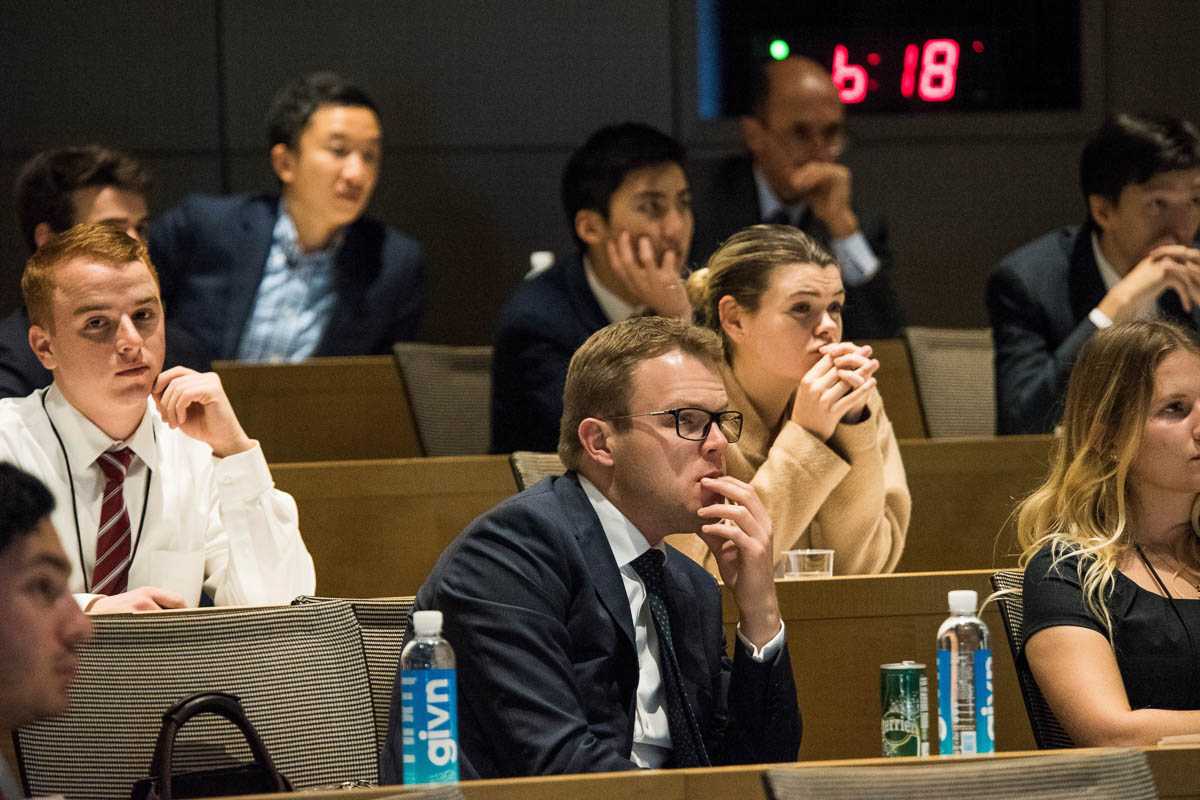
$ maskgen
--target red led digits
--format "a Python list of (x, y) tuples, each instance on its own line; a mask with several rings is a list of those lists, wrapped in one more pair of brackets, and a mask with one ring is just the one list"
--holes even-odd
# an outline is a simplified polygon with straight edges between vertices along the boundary
[(868, 87), (867, 72), (865, 68), (859, 65), (848, 64), (848, 49), (842, 45), (837, 45), (834, 49), (834, 56), (832, 72), (832, 80), (839, 90), (839, 98), (843, 103), (850, 104), (861, 102), (866, 96)]
[(918, 48), (916, 44), (908, 44), (905, 50), (904, 61), (904, 67), (901, 82), (901, 95), (906, 98), (911, 98), (915, 88), (916, 80), (916, 76), (919, 54)]
[(959, 46), (956, 41), (949, 39), (931, 39), (925, 43), (922, 58), (921, 72), (917, 89), (919, 98), (929, 102), (945, 101), (953, 97), (956, 87), (956, 74), (959, 56)]
[[(927, 102), (949, 101), (955, 95), (960, 49), (958, 42), (952, 39), (929, 39), (921, 49), (915, 42), (905, 47), (900, 84), (900, 95), (905, 98), (912, 98), (915, 92), (920, 99)], [(842, 103), (851, 104), (862, 102), (866, 97), (869, 89), (876, 90), (879, 85), (875, 79), (868, 79), (867, 69), (859, 64), (850, 64), (847, 45), (835, 45), (831, 72), (833, 81), (839, 92)], [(878, 66), (882, 60), (877, 52), (869, 52), (867, 58), (867, 64)], [(977, 52), (982, 52), (982, 42), (975, 41), (972, 48)]]

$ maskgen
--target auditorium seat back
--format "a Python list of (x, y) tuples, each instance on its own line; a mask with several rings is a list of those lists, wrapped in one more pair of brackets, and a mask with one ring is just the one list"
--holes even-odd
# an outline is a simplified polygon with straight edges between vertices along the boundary
[(1023, 570), (1001, 570), (991, 575), (990, 582), (997, 593), (996, 600), (1003, 622), (1025, 707), (1037, 745), (1041, 749), (1071, 748), (1075, 745), (1046, 702), (1027, 663), (1020, 657), (1024, 642), (1023, 619)]
[(930, 437), (973, 436), (990, 436), (994, 434), (996, 417), (993, 364), (993, 347), (990, 329), (960, 329), (909, 327), (904, 330), (910, 351), (926, 428)]
[(1144, 751), (1112, 750), (994, 759), (911, 762), (906, 758), (888, 766), (802, 766), (771, 769), (765, 774), (769, 796), (776, 800), (920, 800), (927, 798), (955, 798), (959, 800), (1025, 800), (1032, 797), (1089, 800), (1093, 798), (1121, 798), (1125, 800), (1152, 800), (1159, 795)]
[(292, 602), (298, 605), (317, 602), (344, 602), (350, 605), (358, 622), (370, 685), (371, 696), (374, 712), (377, 749), (381, 749), (386, 742), (393, 685), (410, 612), (414, 601), (414, 597), (402, 597), (342, 600), (303, 596)]
[[(164, 711), (181, 699), (202, 691), (225, 691), (238, 697), (280, 771), (299, 789), (378, 779), (378, 737), (372, 701), (371, 680), (354, 607), (337, 601), (296, 606), (201, 609), (158, 613), (96, 615), (93, 638), (79, 647), (79, 670), (71, 691), (71, 706), (65, 714), (23, 727), (16, 732), (18, 760), (31, 796), (61, 794), (70, 800), (127, 800), (133, 782), (147, 774)], [(250, 753), (239, 731), (222, 718), (203, 714), (182, 727), (174, 752), (176, 771), (214, 768), (250, 760)]]
[(483, 455), (488, 451), (490, 435), (491, 346), (457, 346), (402, 342), (394, 346), (396, 362), (404, 383), (425, 456)]

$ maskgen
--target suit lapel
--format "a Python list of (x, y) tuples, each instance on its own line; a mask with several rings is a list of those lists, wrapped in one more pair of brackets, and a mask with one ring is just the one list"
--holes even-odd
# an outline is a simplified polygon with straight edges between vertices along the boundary
[(567, 477), (556, 482), (556, 490), (560, 491), (570, 519), (575, 521), (574, 532), (600, 601), (632, 648), (636, 647), (631, 610), (620, 572), (599, 520), (573, 472)]
[(368, 279), (364, 275), (377, 273), (380, 248), (370, 246), (360, 220), (350, 226), (335, 258), (333, 279), (336, 298), (331, 316), (314, 355), (321, 356), (344, 352), (352, 348), (346, 346), (347, 341), (361, 336), (361, 327), (370, 323), (369, 315), (363, 312), (365, 286)]
[(1089, 225), (1082, 225), (1075, 234), (1070, 256), (1069, 293), (1072, 309), (1072, 327), (1087, 316), (1103, 297), (1106, 292), (1093, 251)]
[(577, 320), (583, 331), (581, 342), (594, 332), (608, 325), (610, 321), (600, 306), (587, 281), (582, 254), (576, 250), (568, 259), (564, 265), (564, 277), (569, 297)]
[(249, 199), (242, 214), (236, 240), (230, 248), (233, 260), (228, 311), (231, 324), (227, 325), (222, 350), (224, 357), (236, 359), (239, 344), (253, 310), (271, 247), (273, 229), (277, 218), (278, 198), (273, 196), (257, 196)]

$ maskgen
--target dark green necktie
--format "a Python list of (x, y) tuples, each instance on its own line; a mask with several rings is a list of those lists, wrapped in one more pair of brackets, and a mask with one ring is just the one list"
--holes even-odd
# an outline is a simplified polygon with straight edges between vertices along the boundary
[(631, 563), (645, 585), (647, 599), (658, 635), (659, 659), (669, 727), (676, 767), (710, 766), (699, 728), (683, 687), (682, 676), (675, 653), (666, 601), (667, 596), (664, 578), (665, 555), (661, 550), (650, 549)]

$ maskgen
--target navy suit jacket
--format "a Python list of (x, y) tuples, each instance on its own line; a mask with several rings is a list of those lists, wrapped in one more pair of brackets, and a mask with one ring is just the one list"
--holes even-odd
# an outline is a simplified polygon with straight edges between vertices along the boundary
[[(437, 609), (444, 613), (443, 633), (457, 655), (459, 762), (462, 778), (487, 778), (635, 769), (631, 756), (639, 668), (631, 612), (619, 570), (600, 523), (574, 472), (542, 481), (479, 517), (447, 548), (417, 595), (414, 610)], [(714, 578), (686, 556), (669, 546), (666, 569), (671, 627), (686, 690), (713, 764), (794, 761), (802, 733), (792, 671), (786, 645), (770, 662), (756, 663), (738, 643), (732, 664), (726, 656), (720, 592)], [(397, 672), (388, 735), (381, 762), (381, 784), (402, 781), (400, 682)]]
[[(1058, 422), (1070, 372), (1080, 348), (1097, 329), (1087, 316), (1106, 294), (1093, 251), (1090, 225), (1062, 227), (1029, 243), (1005, 257), (991, 272), (987, 286), (987, 302), (993, 334), (998, 434), (1050, 433)], [(1169, 291), (1159, 298), (1159, 312), (1200, 330), (1200, 308), (1186, 315), (1176, 295)]]
[[(44, 368), (33, 352), (28, 341), (29, 319), (23, 307), (0, 321), (0, 397), (23, 397), (38, 389), (50, 385), (53, 379), (52, 372)], [(210, 360), (205, 347), (198, 339), (171, 322), (167, 322), (165, 328), (166, 348), (164, 360), (164, 369), (179, 365), (186, 366), (201, 372), (208, 371), (210, 367)]]
[[(722, 160), (710, 171), (694, 168), (690, 171), (696, 202), (696, 222), (690, 260), (702, 267), (724, 240), (743, 228), (763, 222), (751, 160), (744, 156)], [(856, 200), (854, 207), (861, 231), (880, 263), (879, 271), (866, 283), (856, 287), (846, 286), (846, 299), (843, 317), (843, 340), (893, 338), (900, 335), (905, 323), (902, 309), (892, 279), (893, 263), (889, 247), (886, 222), (883, 215), (862, 210)], [(809, 209), (796, 226), (828, 248), (832, 238), (826, 225), (816, 218)]]
[(610, 323), (587, 283), (581, 252), (575, 252), (558, 260), (552, 268), (519, 285), (501, 309), (495, 331), (492, 370), (491, 430), (491, 453), (509, 453), (519, 449), (548, 452), (557, 450), (564, 384), (570, 358), (590, 335)]
[[(235, 359), (263, 277), (280, 200), (275, 195), (191, 196), (156, 220), (151, 229), (149, 244), (152, 259), (158, 269), (166, 312), (205, 342), (215, 359)], [(416, 338), (423, 299), (426, 260), (419, 244), (391, 228), (365, 217), (349, 225), (335, 264), (336, 306), (313, 356), (388, 354), (393, 343)]]

